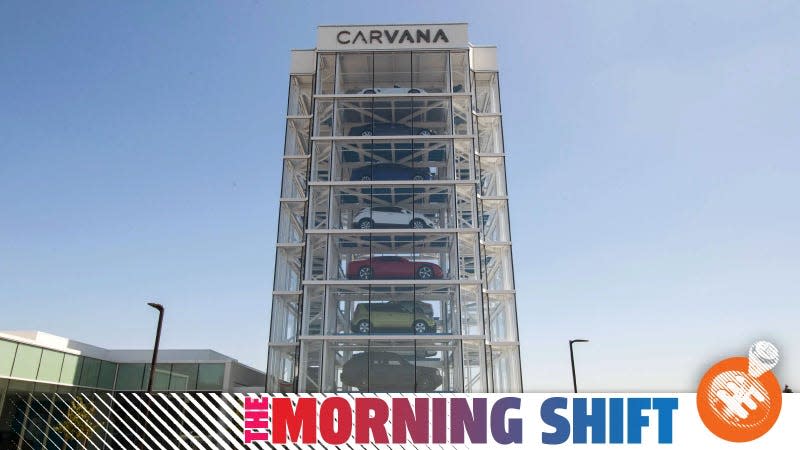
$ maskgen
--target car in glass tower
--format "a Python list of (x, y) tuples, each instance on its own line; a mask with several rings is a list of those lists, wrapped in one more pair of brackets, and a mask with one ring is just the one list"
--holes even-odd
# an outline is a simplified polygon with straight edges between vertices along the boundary
[(403, 208), (390, 206), (362, 208), (354, 217), (353, 222), (353, 227), (362, 229), (383, 228), (413, 228), (417, 229), (428, 228), (433, 228), (433, 223), (423, 214), (410, 211)]
[(412, 180), (419, 181), (432, 179), (429, 167), (416, 168), (394, 163), (377, 163), (356, 168), (352, 170), (350, 180), (353, 181), (369, 181), (373, 180), (380, 181), (403, 180)]
[(439, 265), (428, 262), (421, 262), (411, 261), (403, 257), (395, 256), (378, 256), (359, 260), (350, 261), (347, 266), (347, 275), (348, 279), (359, 279), (363, 280), (374, 279), (439, 279), (443, 278), (443, 270)]
[(343, 385), (357, 388), (363, 392), (431, 392), (441, 385), (443, 380), (438, 369), (413, 364), (400, 355), (390, 352), (370, 351), (357, 354), (350, 358), (342, 367), (340, 378)]
[(425, 136), (434, 134), (432, 130), (425, 128), (413, 127), (400, 123), (375, 122), (360, 126), (352, 127), (349, 132), (349, 136), (387, 136), (420, 135)]
[(390, 94), (423, 93), (427, 92), (424, 89), (418, 88), (401, 87), (401, 86), (396, 85), (390, 88), (384, 87), (379, 87), (362, 89), (358, 94)]
[(359, 303), (356, 307), (351, 320), (351, 330), (356, 333), (367, 334), (372, 332), (389, 331), (395, 330), (405, 333), (413, 332), (415, 334), (429, 333), (435, 330), (436, 324), (432, 314), (433, 310), (429, 304), (418, 301), (400, 301)]

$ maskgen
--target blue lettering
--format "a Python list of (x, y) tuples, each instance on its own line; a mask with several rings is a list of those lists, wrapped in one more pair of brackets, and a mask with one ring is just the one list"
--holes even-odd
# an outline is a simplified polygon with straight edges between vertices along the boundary
[(566, 442), (570, 434), (570, 421), (564, 417), (556, 413), (556, 409), (567, 409), (567, 399), (564, 397), (552, 397), (545, 400), (542, 404), (540, 411), (541, 417), (544, 423), (556, 429), (552, 433), (542, 432), (542, 444), (558, 445)]
[(649, 417), (643, 415), (642, 411), (651, 408), (651, 398), (628, 398), (628, 443), (641, 443), (641, 431), (642, 427), (649, 426)]
[(658, 411), (658, 442), (661, 444), (672, 444), (673, 411), (678, 409), (678, 398), (653, 398), (653, 408)]
[(592, 427), (592, 443), (605, 443), (605, 424), (606, 420), (605, 411), (605, 398), (592, 398), (592, 414), (587, 413), (587, 398), (575, 398), (573, 401), (573, 443), (587, 443), (587, 434), (588, 428)]

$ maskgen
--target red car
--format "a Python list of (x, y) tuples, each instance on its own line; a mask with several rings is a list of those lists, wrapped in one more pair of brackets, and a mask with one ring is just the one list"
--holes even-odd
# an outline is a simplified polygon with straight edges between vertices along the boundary
[(402, 257), (394, 256), (381, 256), (361, 260), (357, 260), (349, 262), (347, 268), (347, 275), (348, 279), (359, 279), (363, 280), (372, 279), (439, 279), (443, 278), (443, 269), (438, 265), (427, 262), (414, 262)]

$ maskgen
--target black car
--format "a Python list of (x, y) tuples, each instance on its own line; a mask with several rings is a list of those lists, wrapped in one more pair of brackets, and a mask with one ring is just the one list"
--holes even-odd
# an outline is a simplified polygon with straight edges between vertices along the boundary
[(344, 364), (340, 378), (344, 385), (357, 388), (362, 392), (431, 392), (441, 385), (443, 380), (438, 370), (434, 368), (421, 366), (415, 366), (398, 354), (390, 352), (373, 352), (358, 353)]
[(430, 169), (426, 167), (419, 168), (409, 167), (401, 164), (385, 163), (377, 163), (356, 168), (352, 170), (350, 180), (353, 181), (366, 181), (375, 180), (379, 181), (398, 180), (430, 180), (431, 176)]
[(349, 132), (349, 136), (383, 136), (406, 135), (430, 135), (435, 134), (429, 129), (416, 127), (412, 128), (407, 125), (399, 123), (375, 123), (356, 127), (352, 127)]

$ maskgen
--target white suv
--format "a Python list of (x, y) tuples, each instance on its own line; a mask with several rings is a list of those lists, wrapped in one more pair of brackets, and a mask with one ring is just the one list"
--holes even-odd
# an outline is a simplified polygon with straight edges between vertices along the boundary
[(415, 213), (399, 207), (369, 207), (361, 210), (356, 214), (353, 220), (353, 228), (369, 229), (379, 227), (388, 228), (434, 228), (433, 222), (421, 213)]

